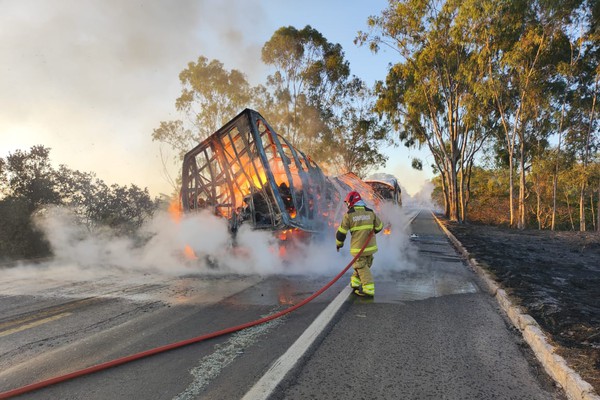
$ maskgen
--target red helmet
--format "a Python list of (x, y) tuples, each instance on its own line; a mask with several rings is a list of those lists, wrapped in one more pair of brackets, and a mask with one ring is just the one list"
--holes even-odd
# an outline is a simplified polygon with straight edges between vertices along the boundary
[(350, 191), (347, 195), (344, 201), (348, 207), (349, 208), (354, 206), (358, 201), (362, 200), (362, 199), (359, 193), (355, 191)]

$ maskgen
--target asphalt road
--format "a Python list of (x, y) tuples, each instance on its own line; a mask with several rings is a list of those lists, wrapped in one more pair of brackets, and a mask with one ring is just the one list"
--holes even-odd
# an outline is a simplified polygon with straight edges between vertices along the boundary
[(412, 225), (413, 241), (418, 250), (418, 268), (413, 271), (396, 273), (376, 281), (377, 293), (374, 301), (352, 298), (327, 335), (302, 365), (276, 391), (272, 399), (481, 399), (556, 399), (563, 398), (533, 359), (518, 334), (513, 331), (490, 296), (479, 289), (477, 277), (465, 267), (433, 220), (431, 214), (422, 212)]
[[(376, 298), (369, 300), (350, 295), (347, 276), (318, 298), (286, 317), (236, 333), (191, 345), (52, 386), (19, 396), (24, 399), (229, 399), (254, 398), (293, 399), (564, 399), (538, 365), (517, 332), (512, 329), (490, 296), (479, 289), (478, 279), (461, 261), (428, 212), (423, 211), (412, 223), (411, 251), (401, 267), (377, 254), (373, 270), (376, 282)], [(93, 279), (57, 279), (43, 274), (19, 276), (3, 274), (0, 280), (0, 392), (152, 348), (180, 341), (257, 319), (283, 309), (309, 296), (333, 277), (329, 276), (187, 276), (174, 278), (112, 275)], [(293, 352), (292, 366), (270, 393), (257, 386), (288, 353), (314, 327), (313, 339), (301, 352)], [(323, 315), (339, 302), (339, 308), (323, 323)]]

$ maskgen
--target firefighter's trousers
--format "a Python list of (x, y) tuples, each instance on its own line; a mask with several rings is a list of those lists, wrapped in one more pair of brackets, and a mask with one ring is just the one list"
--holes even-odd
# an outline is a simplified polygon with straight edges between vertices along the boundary
[(375, 287), (371, 271), (370, 270), (374, 259), (373, 255), (359, 256), (353, 266), (354, 271), (351, 277), (351, 286), (356, 287), (362, 284), (362, 289), (364, 293), (370, 295), (374, 295)]

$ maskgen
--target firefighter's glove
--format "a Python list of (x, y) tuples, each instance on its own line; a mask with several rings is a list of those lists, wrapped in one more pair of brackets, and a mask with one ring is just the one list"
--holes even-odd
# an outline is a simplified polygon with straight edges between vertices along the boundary
[(337, 246), (336, 244), (336, 248), (337, 252), (339, 252), (341, 247), (343, 246)]

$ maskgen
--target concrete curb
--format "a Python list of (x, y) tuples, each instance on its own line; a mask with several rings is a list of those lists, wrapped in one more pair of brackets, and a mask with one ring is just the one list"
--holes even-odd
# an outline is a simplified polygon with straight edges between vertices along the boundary
[(600, 396), (596, 394), (592, 386), (581, 378), (579, 374), (569, 367), (563, 357), (556, 353), (556, 348), (549, 343), (546, 335), (536, 321), (530, 316), (522, 312), (521, 308), (514, 305), (508, 295), (468, 252), (459, 241), (432, 212), (435, 220), (456, 248), (465, 258), (470, 266), (484, 281), (490, 294), (494, 296), (500, 306), (504, 311), (513, 325), (520, 331), (523, 337), (547, 372), (564, 390), (567, 397), (572, 400), (600, 400)]

